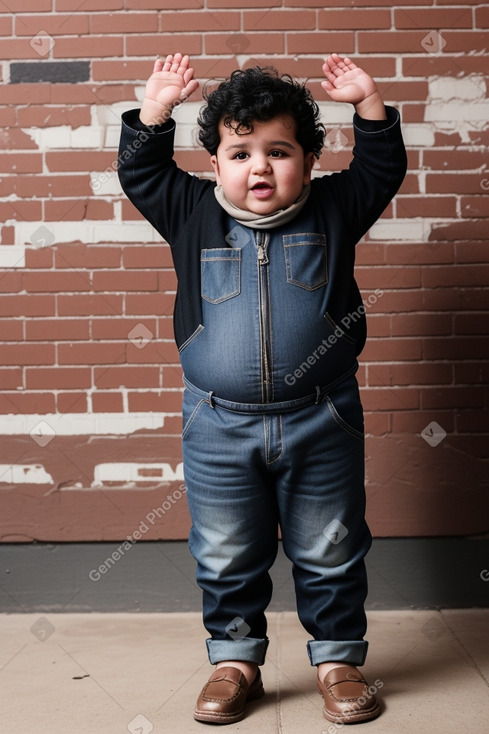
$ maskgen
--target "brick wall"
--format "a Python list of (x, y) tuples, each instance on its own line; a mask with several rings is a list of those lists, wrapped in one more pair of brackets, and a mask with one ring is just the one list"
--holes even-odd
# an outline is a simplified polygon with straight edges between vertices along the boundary
[[(376, 77), (386, 101), (400, 108), (409, 152), (409, 172), (398, 197), (358, 247), (358, 279), (366, 304), (370, 337), (362, 357), (360, 378), (366, 415), (369, 519), (375, 535), (465, 534), (488, 531), (487, 444), (487, 329), (489, 142), (487, 82), (489, 35), (489, 5), (482, 2), (358, 0), (341, 4), (320, 0), (14, 0), (0, 2), (1, 65), (0, 282), (0, 348), (1, 419), (0, 494), (3, 540), (120, 539), (139, 532), (140, 537), (185, 537), (188, 530), (179, 446), (181, 375), (172, 335), (172, 308), (176, 284), (168, 249), (122, 194), (115, 174), (120, 112), (138, 105), (155, 56), (179, 50), (191, 54), (199, 80), (222, 78), (236, 68), (269, 63), (306, 81), (320, 103), (329, 132), (318, 173), (348, 166), (352, 144), (351, 110), (328, 102), (320, 86), (322, 58), (332, 51), (350, 55)], [(208, 155), (195, 146), (194, 121), (200, 104), (198, 95), (178, 110), (178, 162), (197, 174), (209, 172)]]

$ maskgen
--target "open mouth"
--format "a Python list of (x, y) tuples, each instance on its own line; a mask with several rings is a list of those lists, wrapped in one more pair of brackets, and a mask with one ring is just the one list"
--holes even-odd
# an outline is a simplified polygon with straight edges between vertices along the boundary
[(273, 194), (274, 190), (273, 186), (266, 182), (259, 182), (252, 187), (253, 194), (259, 198), (265, 198)]

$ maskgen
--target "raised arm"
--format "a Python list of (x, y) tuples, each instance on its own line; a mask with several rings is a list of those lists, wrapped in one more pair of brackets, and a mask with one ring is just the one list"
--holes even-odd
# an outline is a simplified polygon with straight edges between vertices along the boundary
[(350, 103), (354, 105), (358, 115), (364, 119), (377, 120), (387, 120), (384, 104), (374, 81), (370, 76), (347, 57), (343, 58), (336, 54), (332, 54), (327, 59), (322, 68), (327, 80), (321, 83), (322, 87), (333, 101)]
[(189, 65), (189, 56), (178, 53), (168, 55), (165, 60), (159, 58), (155, 61), (153, 72), (146, 83), (145, 95), (140, 114), (140, 120), (147, 126), (161, 125), (169, 119), (176, 103), (185, 101), (198, 87), (199, 83), (194, 77), (194, 70)]

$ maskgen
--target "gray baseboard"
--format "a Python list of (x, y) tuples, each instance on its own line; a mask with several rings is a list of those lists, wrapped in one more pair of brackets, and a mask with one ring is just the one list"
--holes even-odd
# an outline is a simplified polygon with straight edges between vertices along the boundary
[[(201, 593), (195, 582), (195, 564), (184, 541), (122, 543), (0, 544), (0, 613), (52, 612), (176, 612), (201, 611)], [(489, 607), (489, 538), (398, 538), (394, 539), (375, 539), (367, 560), (370, 587), (367, 608), (373, 610)], [(274, 594), (269, 611), (290, 611), (295, 609), (295, 598), (290, 563), (280, 547), (277, 560), (271, 572), (274, 583)]]

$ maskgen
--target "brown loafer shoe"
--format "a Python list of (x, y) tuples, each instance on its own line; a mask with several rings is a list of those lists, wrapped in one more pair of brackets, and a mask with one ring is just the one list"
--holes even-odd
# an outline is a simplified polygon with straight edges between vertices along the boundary
[(324, 702), (323, 715), (327, 720), (344, 724), (352, 724), (374, 719), (381, 714), (380, 706), (375, 697), (375, 687), (370, 687), (361, 674), (354, 666), (346, 665), (332, 670), (327, 674), (322, 682), (318, 679), (318, 691), (323, 696)]
[(253, 683), (249, 686), (246, 678), (240, 670), (231, 666), (227, 666), (216, 669), (200, 693), (194, 712), (194, 718), (199, 721), (209, 722), (217, 724), (225, 724), (237, 722), (245, 717), (245, 702), (263, 697), (264, 693), (260, 670), (259, 669)]

